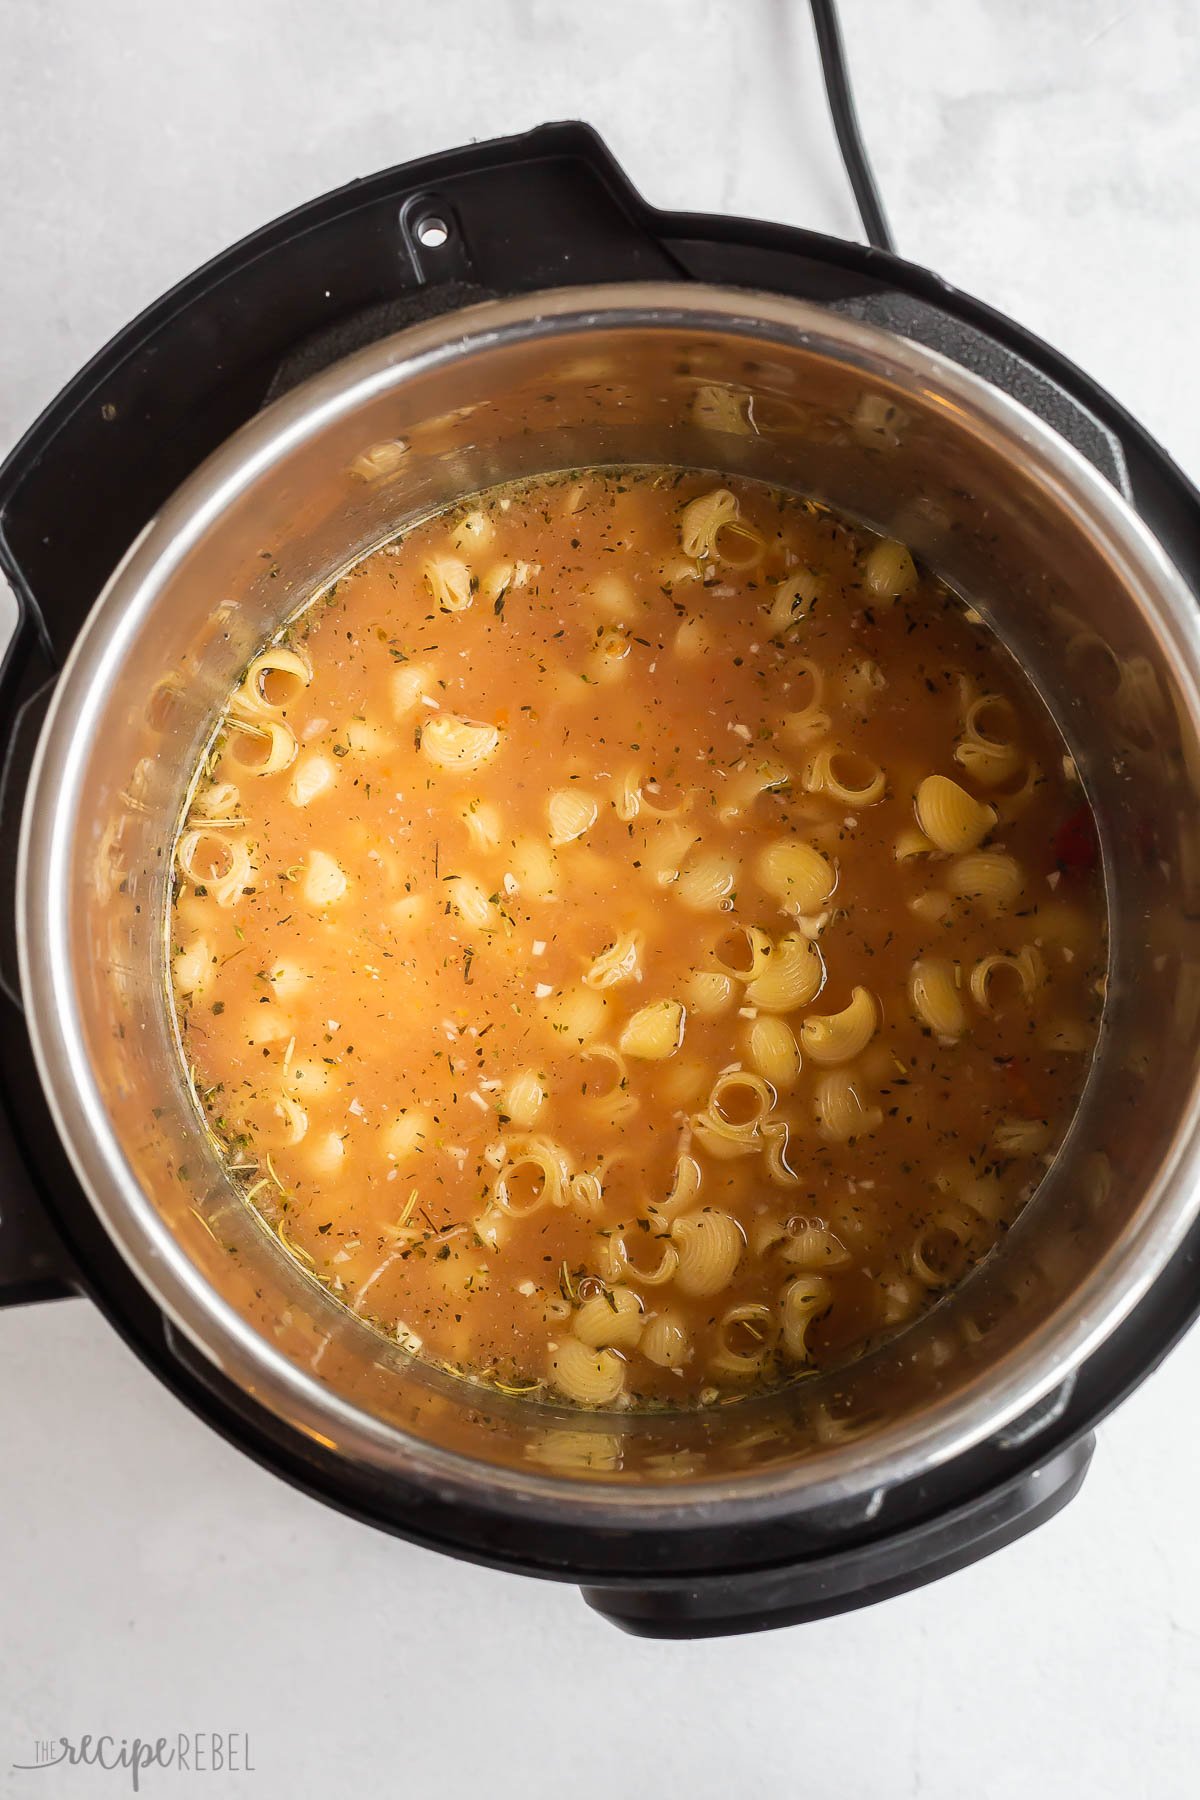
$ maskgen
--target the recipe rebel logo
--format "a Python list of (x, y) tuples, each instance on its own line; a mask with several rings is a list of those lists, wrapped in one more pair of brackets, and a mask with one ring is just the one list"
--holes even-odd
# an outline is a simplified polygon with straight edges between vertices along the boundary
[[(42, 1772), (53, 1768), (92, 1767), (125, 1774), (132, 1792), (142, 1792), (142, 1775), (151, 1770), (228, 1775), (255, 1774), (248, 1732), (178, 1732), (171, 1736), (161, 1735), (153, 1739), (86, 1734), (74, 1739), (64, 1736), (36, 1740), (33, 1760), (12, 1762), (12, 1769), (21, 1772)], [(56, 1795), (64, 1790), (54, 1787)]]

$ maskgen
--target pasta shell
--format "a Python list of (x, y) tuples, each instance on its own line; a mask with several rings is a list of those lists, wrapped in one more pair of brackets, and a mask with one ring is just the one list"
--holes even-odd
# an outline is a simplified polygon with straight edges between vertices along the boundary
[(692, 1356), (688, 1333), (680, 1318), (673, 1313), (665, 1312), (654, 1317), (644, 1329), (639, 1346), (642, 1355), (657, 1366), (670, 1369), (682, 1366)]
[(680, 903), (695, 911), (709, 911), (720, 910), (728, 906), (737, 883), (738, 865), (736, 858), (722, 852), (714, 850), (693, 853), (679, 870), (674, 892)]
[(784, 1240), (781, 1253), (784, 1261), (796, 1268), (818, 1272), (844, 1267), (852, 1261), (851, 1254), (834, 1234), (826, 1227), (807, 1221), (800, 1221), (796, 1229), (789, 1229)]
[(917, 571), (911, 555), (906, 546), (895, 540), (884, 539), (874, 545), (867, 557), (864, 569), (864, 584), (872, 603), (888, 605), (913, 588), (917, 581)]
[(521, 1131), (528, 1131), (534, 1123), (545, 1101), (546, 1089), (542, 1078), (535, 1071), (527, 1069), (519, 1072), (510, 1078), (503, 1091), (503, 1111), (507, 1118)]
[(499, 907), (488, 895), (482, 885), (475, 878), (468, 876), (456, 875), (445, 879), (446, 896), (464, 924), (472, 929), (488, 933), (500, 930), (505, 922)]
[(557, 845), (568, 843), (584, 835), (596, 821), (598, 814), (597, 802), (592, 795), (578, 788), (566, 788), (553, 791), (547, 802), (547, 813), (551, 843)]
[(944, 957), (926, 957), (913, 962), (909, 978), (909, 995), (913, 1010), (920, 1022), (938, 1038), (946, 1043), (956, 1041), (966, 1029), (966, 1013), (959, 992), (956, 966)]
[(562, 1342), (551, 1355), (549, 1369), (551, 1381), (563, 1396), (581, 1406), (604, 1406), (613, 1404), (622, 1393), (625, 1379), (625, 1363), (610, 1349), (593, 1350), (573, 1336)]
[(348, 885), (348, 878), (336, 860), (322, 850), (312, 850), (307, 859), (306, 870), (301, 887), (301, 892), (306, 903), (315, 908), (322, 909), (336, 903), (345, 895)]
[(423, 578), (435, 602), (444, 612), (455, 613), (469, 609), (474, 599), (474, 585), (467, 565), (458, 558), (442, 556), (426, 561), (423, 570)]
[(640, 957), (644, 941), (643, 934), (635, 930), (624, 933), (594, 959), (583, 978), (588, 986), (602, 990), (627, 982), (641, 980)]
[(312, 681), (312, 669), (307, 660), (295, 651), (275, 646), (261, 653), (252, 660), (241, 683), (234, 696), (232, 704), (243, 711), (258, 715), (268, 715), (286, 708)]
[(777, 585), (768, 613), (768, 621), (772, 636), (781, 636), (805, 619), (819, 601), (823, 584), (816, 570), (801, 568), (793, 571)]
[(821, 751), (812, 759), (803, 779), (805, 791), (823, 794), (844, 805), (862, 808), (878, 803), (886, 793), (887, 784), (885, 772), (869, 758), (857, 753), (833, 747)]
[(1014, 955), (996, 954), (980, 959), (973, 968), (969, 984), (972, 997), (983, 1012), (992, 1013), (1003, 1004), (1005, 993), (1011, 995), (1014, 988), (1027, 1006), (1046, 978), (1045, 963), (1038, 948), (1030, 944)]
[(801, 1048), (811, 1060), (819, 1064), (837, 1064), (851, 1061), (862, 1053), (874, 1034), (878, 1016), (877, 1003), (869, 991), (860, 986), (853, 989), (851, 1000), (845, 1009), (835, 1014), (809, 1017), (803, 1022), (800, 1032)]
[(676, 1282), (681, 1292), (692, 1297), (706, 1297), (723, 1291), (733, 1279), (745, 1248), (745, 1239), (740, 1227), (730, 1215), (715, 1209), (678, 1216), (671, 1224), (671, 1237), (680, 1255)]
[(922, 780), (916, 792), (915, 807), (918, 826), (938, 849), (950, 855), (975, 849), (996, 825), (996, 813), (992, 807), (978, 801), (964, 789), (947, 777), (932, 775)]
[(801, 1070), (801, 1054), (794, 1035), (785, 1021), (778, 1016), (763, 1015), (752, 1022), (747, 1035), (749, 1059), (759, 1074), (779, 1091), (793, 1087)]
[(613, 1348), (630, 1349), (636, 1346), (643, 1330), (644, 1314), (641, 1301), (630, 1288), (617, 1286), (596, 1295), (584, 1302), (575, 1313), (572, 1324), (575, 1335), (586, 1345), (595, 1349)]
[(696, 970), (686, 979), (685, 1000), (690, 1011), (701, 1017), (718, 1017), (729, 1010), (735, 999), (734, 981), (731, 976), (719, 971)]
[(744, 1302), (729, 1308), (717, 1324), (717, 1351), (710, 1366), (729, 1375), (751, 1375), (761, 1370), (772, 1352), (779, 1335), (780, 1326), (770, 1307), (760, 1302)]
[(407, 663), (394, 670), (391, 677), (392, 710), (397, 719), (404, 719), (413, 713), (426, 698), (435, 699), (436, 679), (427, 666)]
[(1020, 866), (1012, 856), (1000, 851), (976, 851), (957, 858), (947, 869), (945, 879), (947, 890), (956, 897), (979, 902), (989, 911), (998, 912), (1012, 906), (1022, 892), (1024, 881)]
[(815, 1106), (818, 1128), (822, 1136), (833, 1142), (847, 1142), (876, 1131), (883, 1120), (880, 1108), (865, 1104), (854, 1078), (847, 1071), (838, 1069), (822, 1075), (818, 1080), (815, 1092)]
[(623, 1055), (643, 1060), (662, 1060), (675, 1054), (683, 1041), (685, 1025), (685, 1009), (679, 1001), (667, 999), (653, 1002), (642, 1008), (628, 1020), (619, 1037), (619, 1049)]
[(823, 960), (816, 944), (800, 932), (787, 933), (776, 943), (769, 962), (762, 973), (746, 984), (746, 999), (754, 1005), (768, 1011), (789, 1012), (815, 998), (823, 985), (825, 973)]
[(766, 845), (756, 860), (755, 873), (760, 885), (785, 910), (794, 916), (817, 913), (832, 894), (836, 885), (836, 873), (827, 858), (811, 844), (795, 839), (785, 839)]
[(500, 729), (490, 724), (475, 722), (446, 713), (439, 713), (428, 720), (421, 729), (420, 750), (427, 760), (438, 767), (458, 771), (477, 767), (491, 759), (499, 749), (501, 738)]
[(807, 1342), (807, 1334), (816, 1318), (829, 1307), (832, 1291), (827, 1281), (815, 1274), (801, 1274), (790, 1281), (784, 1291), (781, 1303), (781, 1322), (784, 1347), (793, 1359), (801, 1361), (811, 1360)]
[(302, 808), (332, 789), (336, 779), (336, 771), (331, 759), (316, 753), (303, 756), (296, 764), (288, 790), (288, 799), (291, 805)]

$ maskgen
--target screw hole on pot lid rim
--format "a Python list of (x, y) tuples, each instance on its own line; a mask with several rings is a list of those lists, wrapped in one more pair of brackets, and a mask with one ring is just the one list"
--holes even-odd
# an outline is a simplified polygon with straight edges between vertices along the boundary
[(422, 246), (428, 249), (439, 249), (446, 245), (451, 235), (451, 228), (447, 220), (434, 212), (421, 218), (415, 226), (415, 235)]

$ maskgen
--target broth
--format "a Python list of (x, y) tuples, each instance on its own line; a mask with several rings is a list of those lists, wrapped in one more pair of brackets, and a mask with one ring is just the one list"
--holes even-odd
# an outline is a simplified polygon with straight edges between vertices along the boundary
[(329, 586), (245, 672), (198, 775), (178, 841), (170, 936), (180, 1040), (210, 1129), (244, 1194), (298, 1262), (367, 1321), (464, 1377), (590, 1406), (703, 1403), (810, 1373), (902, 1328), (990, 1250), (1031, 1195), (1071, 1121), (1094, 1049), (1104, 988), (1104, 911), (1091, 816), (1063, 744), (1036, 693), (984, 623), (894, 544), (805, 499), (692, 471), (590, 471), (492, 491), (403, 533)]

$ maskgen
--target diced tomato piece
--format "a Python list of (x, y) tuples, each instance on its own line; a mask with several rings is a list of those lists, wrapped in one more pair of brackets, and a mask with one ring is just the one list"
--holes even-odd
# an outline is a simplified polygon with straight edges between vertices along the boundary
[(1099, 845), (1093, 816), (1089, 805), (1083, 804), (1061, 824), (1054, 840), (1055, 863), (1064, 873), (1075, 875), (1087, 874), (1096, 868), (1099, 858)]

